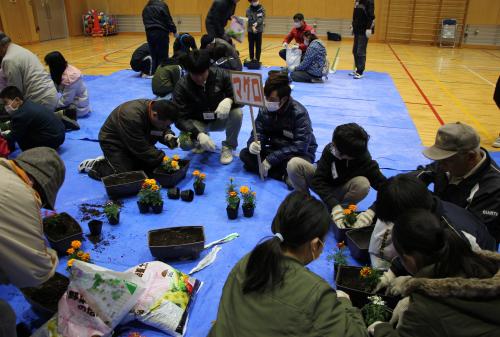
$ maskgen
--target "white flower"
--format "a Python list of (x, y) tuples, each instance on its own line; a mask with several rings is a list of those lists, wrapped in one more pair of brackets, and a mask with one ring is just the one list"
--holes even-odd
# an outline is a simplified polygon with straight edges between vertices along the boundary
[(368, 297), (368, 298), (372, 303), (372, 304), (381, 306), (385, 306), (385, 301), (383, 301), (381, 297), (376, 295)]

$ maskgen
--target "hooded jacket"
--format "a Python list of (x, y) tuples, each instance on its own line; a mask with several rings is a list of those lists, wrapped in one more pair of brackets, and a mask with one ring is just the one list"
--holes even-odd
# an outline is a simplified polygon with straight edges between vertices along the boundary
[(434, 194), (440, 197), (442, 200), (450, 202), (467, 209), (481, 220), (487, 227), (492, 236), (500, 243), (500, 169), (485, 149), (481, 148), (482, 152), (486, 157), (484, 162), (476, 172), (456, 185), (449, 183), (449, 178), (445, 172), (440, 171), (436, 162), (424, 167), (419, 167), (417, 171), (413, 173), (419, 178), (427, 184), (434, 183)]
[(57, 88), (60, 95), (57, 105), (57, 108), (64, 108), (69, 106), (72, 104), (76, 106), (78, 117), (84, 117), (90, 112), (89, 99), (87, 89), (83, 79), (81, 71), (72, 65), (68, 65), (62, 75), (61, 83)]
[(255, 23), (257, 24), (256, 27), (257, 33), (262, 33), (264, 30), (265, 10), (261, 3), (260, 5), (254, 6), (250, 5), (247, 9), (246, 12), (246, 16), (248, 19), (248, 32), (253, 33), (253, 29), (252, 28)]
[(307, 50), (307, 46), (304, 43), (304, 33), (305, 31), (309, 31), (314, 32), (314, 27), (310, 26), (304, 21), (304, 25), (302, 27), (298, 28), (293, 28), (285, 38), (283, 42), (285, 42), (289, 44), (292, 40), (296, 40), (294, 41), (299, 44), (299, 47), (303, 53)]
[(314, 39), (309, 45), (307, 49), (303, 59), (299, 65), (295, 69), (295, 71), (305, 71), (310, 75), (316, 77), (322, 77), (326, 61), (327, 56), (327, 52), (325, 47), (322, 41), (318, 39)]
[[(432, 268), (426, 267), (403, 285), (403, 296), (410, 296), (410, 303), (408, 309), (404, 314), (400, 325), (396, 330), (388, 323), (381, 323), (375, 327), (375, 337), (469, 337), (473, 336), (490, 337), (500, 336), (500, 271), (490, 278), (484, 279), (468, 279), (459, 277), (436, 279), (432, 278)], [(480, 254), (500, 265), (500, 254), (485, 251)]]
[[(308, 158), (310, 162), (314, 162), (315, 158), (316, 150), (318, 146), (313, 132), (312, 125), (308, 112), (304, 106), (290, 96), (289, 100), (280, 112), (270, 112), (265, 108), (261, 108), (256, 119), (255, 124), (258, 139), (261, 143), (262, 148), (266, 148), (269, 153), (266, 159), (272, 166), (276, 166), (283, 162), (285, 162), (296, 156), (304, 157)], [(248, 146), (254, 141), (253, 132), (247, 142)]]
[(225, 33), (224, 29), (227, 23), (235, 13), (236, 3), (232, 0), (214, 0), (211, 6), (207, 15), (205, 23), (207, 32), (208, 35), (217, 38), (222, 38)]
[(162, 0), (149, 0), (144, 8), (142, 13), (143, 23), (146, 30), (155, 29), (160, 29), (169, 32), (173, 33), (177, 33), (177, 29), (175, 24), (172, 18), (167, 4)]
[(342, 186), (352, 179), (359, 176), (365, 177), (369, 180), (371, 187), (378, 191), (379, 186), (387, 180), (380, 170), (378, 163), (373, 159), (368, 151), (361, 156), (352, 160), (340, 159), (336, 158), (332, 153), (332, 142), (324, 148), (321, 158), (317, 164), (316, 171), (312, 179), (311, 186), (312, 190), (317, 193), (330, 210), (339, 203), (335, 196), (334, 189)]
[(353, 33), (358, 36), (359, 34), (364, 35), (368, 29), (372, 29), (373, 20), (375, 19), (374, 10), (374, 0), (356, 0), (354, 9), (353, 14), (353, 22), (352, 20)]

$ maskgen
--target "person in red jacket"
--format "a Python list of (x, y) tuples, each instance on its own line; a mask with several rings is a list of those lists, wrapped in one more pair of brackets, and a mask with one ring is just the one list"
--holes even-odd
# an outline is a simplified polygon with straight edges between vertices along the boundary
[(297, 43), (302, 51), (302, 55), (304, 55), (307, 47), (304, 43), (304, 35), (305, 31), (314, 32), (314, 28), (306, 23), (304, 19), (304, 15), (300, 13), (296, 13), (293, 18), (294, 22), (294, 28), (290, 32), (285, 38), (283, 42), (283, 49), (279, 53), (280, 57), (286, 61), (286, 49), (288, 48), (288, 44), (293, 40)]

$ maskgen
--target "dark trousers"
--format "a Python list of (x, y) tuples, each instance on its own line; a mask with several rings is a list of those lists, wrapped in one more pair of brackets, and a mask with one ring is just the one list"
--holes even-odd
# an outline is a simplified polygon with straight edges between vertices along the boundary
[(292, 81), (297, 82), (305, 82), (309, 83), (314, 79), (321, 79), (321, 77), (316, 77), (311, 75), (305, 71), (295, 71), (291, 73), (291, 75)]
[(14, 312), (8, 303), (0, 299), (0, 337), (17, 337), (16, 326), (16, 316)]
[[(240, 159), (244, 164), (245, 169), (250, 172), (259, 173), (258, 160), (258, 156), (254, 155), (249, 152), (248, 147), (241, 150), (239, 155)], [(272, 178), (280, 181), (284, 181), (284, 177), (286, 176), (286, 171), (288, 160), (282, 162), (276, 166), (272, 166), (267, 175)], [(267, 156), (270, 153), (264, 149), (262, 149), (261, 154), (261, 161), (264, 161)]]
[(362, 34), (354, 34), (353, 53), (356, 70), (357, 74), (363, 74), (365, 69), (366, 59), (366, 54), (368, 39), (364, 33)]
[(286, 61), (286, 49), (281, 49), (279, 52), (279, 56), (284, 60)]
[(248, 32), (249, 51), (250, 55), (250, 59), (252, 60), (257, 59), (255, 60), (260, 61), (261, 54), (262, 40), (262, 32), (258, 33)]
[(169, 47), (169, 32), (161, 29), (150, 29), (146, 31), (147, 40), (151, 55), (152, 59), (152, 74), (156, 71), (157, 67), (168, 59)]

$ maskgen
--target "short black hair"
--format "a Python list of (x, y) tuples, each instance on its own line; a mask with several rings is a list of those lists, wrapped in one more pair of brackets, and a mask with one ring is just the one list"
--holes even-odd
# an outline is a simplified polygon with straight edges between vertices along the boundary
[(180, 63), (183, 68), (190, 73), (196, 74), (200, 74), (204, 72), (209, 69), (210, 65), (210, 58), (208, 50), (195, 50), (181, 56), (180, 59)]
[(368, 148), (368, 141), (370, 137), (366, 131), (359, 125), (355, 123), (350, 123), (337, 126), (333, 133), (332, 141), (339, 152), (350, 157), (356, 158), (362, 155), (367, 152)]
[(414, 176), (407, 174), (400, 174), (390, 178), (379, 188), (375, 204), (377, 216), (383, 221), (387, 221), (394, 222), (402, 214), (409, 209), (418, 208), (426, 210), (432, 210), (434, 203), (432, 195), (425, 184), (421, 180)]
[(293, 20), (296, 21), (304, 21), (304, 15), (302, 13), (298, 13), (294, 15)]
[(281, 99), (291, 95), (291, 88), (289, 84), (289, 79), (287, 74), (283, 73), (274, 73), (270, 74), (265, 83), (264, 89), (264, 93), (266, 97), (270, 97), (273, 91), (277, 91), (278, 97)]
[(213, 36), (206, 34), (202, 36), (200, 42), (200, 49), (206, 49), (208, 45), (212, 43), (213, 42), (215, 38)]
[(177, 121), (177, 120), (179, 116), (179, 110), (178, 106), (174, 102), (166, 100), (156, 100), (158, 101), (154, 101), (152, 108), (158, 115), (158, 119), (162, 121), (168, 120), (173, 122)]
[(22, 92), (15, 86), (8, 86), (1, 91), (0, 95), (0, 99), (9, 99), (14, 100), (16, 97), (22, 100), (24, 100), (24, 98)]

